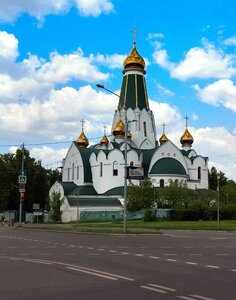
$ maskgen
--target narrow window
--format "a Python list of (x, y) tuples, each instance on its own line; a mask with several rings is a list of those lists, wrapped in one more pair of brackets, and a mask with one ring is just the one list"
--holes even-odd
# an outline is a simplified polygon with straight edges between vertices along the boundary
[(104, 176), (103, 175), (103, 164), (104, 163), (100, 162), (100, 177)]
[(118, 176), (118, 165), (117, 161), (114, 161), (113, 164), (113, 176)]
[(144, 136), (146, 137), (147, 136), (146, 123), (147, 122), (143, 122), (144, 132)]
[(162, 178), (160, 181), (160, 187), (164, 187), (164, 180)]
[(198, 178), (200, 181), (201, 177), (201, 167), (198, 167)]
[(79, 179), (79, 166), (77, 166), (77, 179)]
[(74, 163), (72, 163), (72, 180), (74, 180), (74, 170), (75, 166), (74, 168)]
[(68, 178), (68, 181), (70, 181), (70, 168), (68, 168), (67, 173), (68, 177), (67, 175)]

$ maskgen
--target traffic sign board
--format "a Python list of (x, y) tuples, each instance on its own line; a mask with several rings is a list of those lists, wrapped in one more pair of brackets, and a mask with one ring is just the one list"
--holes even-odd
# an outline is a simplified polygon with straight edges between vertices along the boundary
[(26, 192), (25, 191), (25, 189), (23, 188), (19, 188), (19, 192), (22, 193)]
[(18, 178), (18, 183), (21, 184), (26, 184), (27, 178), (27, 176), (23, 175), (19, 175)]

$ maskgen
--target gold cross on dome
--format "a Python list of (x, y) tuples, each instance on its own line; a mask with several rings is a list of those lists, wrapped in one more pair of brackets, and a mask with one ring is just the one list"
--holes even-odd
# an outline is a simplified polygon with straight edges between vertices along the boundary
[(165, 133), (165, 129), (166, 125), (164, 122), (162, 125), (163, 129), (163, 133)]
[(186, 127), (188, 127), (188, 122), (189, 118), (187, 114), (184, 118), (185, 120), (186, 118)]
[(134, 43), (136, 43), (136, 36), (138, 32), (137, 32), (135, 28), (134, 29), (133, 28), (131, 32), (133, 33)]
[(82, 118), (80, 121), (82, 125), (82, 131), (84, 128), (85, 120)]

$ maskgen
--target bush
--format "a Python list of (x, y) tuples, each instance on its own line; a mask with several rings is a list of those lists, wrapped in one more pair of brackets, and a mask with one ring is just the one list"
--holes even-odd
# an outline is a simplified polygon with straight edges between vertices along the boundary
[(145, 210), (143, 220), (145, 222), (154, 221), (155, 219), (155, 212), (156, 214), (155, 210), (153, 210), (147, 209), (149, 210)]

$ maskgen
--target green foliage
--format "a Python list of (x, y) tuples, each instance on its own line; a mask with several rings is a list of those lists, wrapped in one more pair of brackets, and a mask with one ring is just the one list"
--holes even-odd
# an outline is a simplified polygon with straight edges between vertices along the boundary
[(146, 222), (154, 221), (156, 219), (155, 212), (156, 214), (155, 210), (154, 210), (149, 209), (145, 210), (144, 214), (143, 221)]
[(129, 185), (128, 190), (128, 200), (127, 209), (130, 211), (135, 211), (141, 209), (147, 208), (151, 208), (153, 206), (154, 200), (154, 192), (153, 187), (151, 181), (147, 178), (143, 179), (145, 180), (140, 181), (139, 185), (132, 185), (134, 184)]
[[(43, 168), (40, 161), (36, 161), (34, 158), (30, 157), (30, 152), (26, 149), (24, 149), (24, 168), (27, 179), (25, 198), (23, 206), (23, 209), (29, 212), (32, 211), (33, 202), (40, 204), (40, 208), (44, 209), (50, 186), (52, 185), (52, 181), (60, 178), (60, 175), (58, 171), (49, 171)], [(17, 210), (19, 207), (19, 190), (18, 177), (20, 170), (22, 167), (22, 157), (23, 153), (22, 149), (17, 149), (16, 154), (0, 154), (0, 188), (1, 192), (0, 199), (0, 210)]]
[(219, 173), (219, 186), (221, 187), (227, 184), (228, 180), (224, 173), (220, 171), (218, 172), (216, 168), (213, 166), (210, 171), (208, 175), (209, 179), (209, 189), (214, 190), (218, 189), (217, 188), (217, 176)]
[(59, 193), (53, 192), (51, 198), (50, 197), (50, 202), (51, 216), (53, 221), (56, 222), (61, 222), (61, 214), (62, 214), (61, 210), (61, 206), (63, 203), (63, 199), (61, 199), (61, 194)]

